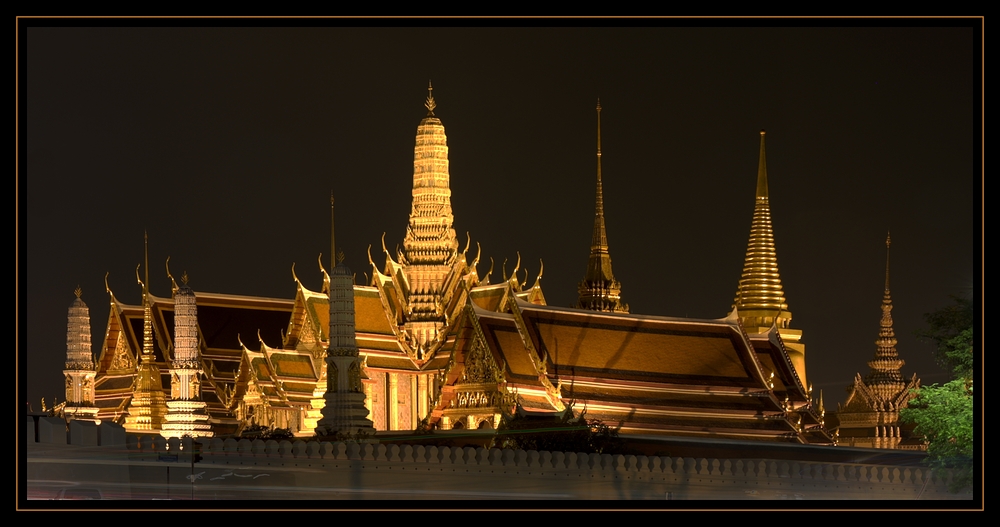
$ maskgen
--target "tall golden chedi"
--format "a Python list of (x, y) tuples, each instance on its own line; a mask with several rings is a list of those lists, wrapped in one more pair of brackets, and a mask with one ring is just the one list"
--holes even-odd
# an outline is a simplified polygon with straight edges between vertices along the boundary
[(127, 432), (160, 433), (167, 410), (159, 366), (155, 363), (153, 325), (148, 284), (148, 241), (144, 232), (145, 281), (139, 278), (137, 265), (136, 272), (137, 283), (142, 286), (143, 306), (143, 346), (137, 374), (132, 388), (133, 392), (124, 426)]
[(201, 382), (200, 377), (203, 373), (198, 333), (196, 296), (193, 290), (188, 284), (188, 276), (186, 272), (182, 275), (182, 285), (178, 287), (167, 267), (167, 273), (171, 280), (174, 305), (174, 354), (170, 369), (171, 377), (171, 398), (166, 403), (168, 410), (161, 432), (163, 437), (210, 437), (214, 435), (208, 420), (207, 405), (201, 398)]
[(75, 292), (76, 298), (69, 309), (67, 329), (67, 349), (64, 373), (66, 384), (64, 414), (68, 419), (95, 420), (99, 409), (95, 406), (95, 395), (94, 388), (96, 371), (92, 353), (91, 332), (88, 307), (81, 298), (82, 292), (78, 286)]
[(886, 274), (879, 334), (874, 358), (868, 362), (871, 371), (863, 380), (859, 372), (852, 385), (848, 387), (848, 397), (843, 407), (838, 408), (837, 417), (840, 425), (837, 429), (842, 445), (894, 449), (925, 449), (924, 443), (912, 437), (908, 428), (904, 430), (899, 421), (899, 410), (906, 407), (909, 400), (913, 397), (912, 390), (919, 388), (920, 382), (915, 373), (909, 381), (904, 379), (901, 372), (904, 361), (900, 359), (895, 346), (897, 342), (894, 333), (891, 314), (892, 306), (889, 285), (889, 249), (891, 241), (887, 234), (886, 245)]
[(778, 268), (770, 209), (765, 150), (765, 131), (761, 129), (758, 170), (754, 213), (744, 266), (733, 306), (736, 310), (746, 331), (750, 334), (767, 333), (772, 326), (776, 327), (802, 385), (808, 386), (805, 363), (805, 346), (801, 343), (802, 331), (788, 327), (793, 317), (785, 300)]
[(607, 240), (603, 203), (602, 160), (600, 119), (601, 107), (598, 99), (597, 108), (597, 177), (595, 217), (591, 249), (585, 278), (578, 286), (579, 298), (576, 307), (595, 311), (628, 313), (628, 305), (621, 301), (621, 284), (614, 278)]

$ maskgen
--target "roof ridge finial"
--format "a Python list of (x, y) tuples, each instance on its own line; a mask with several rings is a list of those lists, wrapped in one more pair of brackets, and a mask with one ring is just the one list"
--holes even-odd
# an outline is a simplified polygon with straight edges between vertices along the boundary
[(433, 87), (431, 82), (429, 79), (428, 86), (428, 95), (425, 102), (425, 106), (428, 110), (428, 116), (434, 116), (434, 109), (436, 108), (436, 104), (435, 100), (433, 96)]
[(165, 262), (166, 273), (172, 284), (172, 292), (176, 292), (178, 288), (176, 282), (169, 269), (169, 264), (170, 256), (168, 256)]
[(758, 170), (758, 174), (756, 196), (759, 199), (763, 198), (767, 200), (768, 196), (767, 174), (766, 165), (765, 142), (765, 130), (760, 130), (760, 146)]

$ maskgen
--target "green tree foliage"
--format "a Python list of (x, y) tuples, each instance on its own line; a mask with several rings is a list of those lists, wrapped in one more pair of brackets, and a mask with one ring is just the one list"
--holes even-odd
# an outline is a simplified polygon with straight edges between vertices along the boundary
[(973, 473), (973, 375), (974, 352), (973, 314), (971, 300), (955, 297), (955, 304), (925, 315), (929, 328), (920, 332), (920, 336), (933, 340), (937, 346), (935, 354), (940, 364), (951, 371), (954, 379), (942, 386), (936, 384), (915, 390), (915, 396), (900, 413), (901, 421), (916, 424), (915, 432), (924, 436), (928, 443), (928, 460), (932, 466), (954, 469), (953, 491), (963, 490), (971, 486)]
[(953, 490), (958, 491), (969, 487), (972, 481), (973, 451), (973, 383), (962, 379), (956, 379), (942, 386), (934, 385), (918, 389), (916, 395), (900, 413), (902, 421), (916, 424), (915, 432), (923, 435), (928, 442), (928, 454), (931, 465), (940, 468), (950, 468), (955, 470)]
[(586, 418), (585, 412), (575, 415), (571, 406), (561, 416), (549, 419), (527, 416), (518, 412), (511, 416), (504, 416), (490, 447), (543, 451), (579, 452), (605, 454), (626, 454), (625, 442), (617, 435), (620, 427), (613, 428), (599, 420)]

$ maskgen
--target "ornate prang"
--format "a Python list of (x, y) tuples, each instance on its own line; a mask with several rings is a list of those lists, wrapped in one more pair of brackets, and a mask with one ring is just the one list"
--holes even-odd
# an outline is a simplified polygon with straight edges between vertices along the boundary
[(67, 327), (67, 340), (65, 368), (63, 372), (65, 377), (65, 403), (61, 406), (65, 418), (95, 421), (99, 410), (95, 404), (95, 378), (96, 372), (92, 351), (89, 309), (82, 299), (82, 291), (79, 284), (74, 292), (76, 298), (69, 309)]
[(168, 409), (160, 434), (165, 437), (212, 437), (214, 434), (208, 421), (207, 403), (202, 401), (200, 377), (203, 373), (198, 332), (197, 311), (197, 300), (194, 291), (188, 286), (188, 276), (185, 270), (182, 276), (183, 285), (176, 289), (174, 296), (174, 356), (171, 365), (171, 400), (166, 403)]

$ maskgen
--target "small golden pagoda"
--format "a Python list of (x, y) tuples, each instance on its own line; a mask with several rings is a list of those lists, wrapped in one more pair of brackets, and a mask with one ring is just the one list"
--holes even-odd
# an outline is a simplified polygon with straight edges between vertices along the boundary
[(908, 402), (913, 396), (913, 390), (919, 388), (920, 382), (915, 372), (908, 382), (902, 375), (901, 370), (905, 362), (900, 359), (895, 346), (897, 342), (894, 333), (891, 314), (892, 304), (889, 286), (889, 251), (891, 240), (887, 233), (886, 244), (886, 274), (879, 334), (874, 358), (868, 362), (871, 371), (863, 379), (858, 372), (852, 385), (848, 387), (848, 398), (842, 407), (838, 407), (836, 418), (839, 424), (836, 428), (842, 445), (894, 449), (925, 450), (926, 446), (911, 434), (911, 427), (903, 427), (899, 420), (899, 410), (906, 407)]
[(597, 105), (597, 176), (595, 216), (591, 249), (587, 269), (584, 280), (580, 282), (578, 289), (579, 297), (577, 304), (578, 308), (607, 312), (628, 313), (628, 305), (621, 301), (621, 284), (613, 275), (606, 231), (603, 202), (602, 160), (600, 119), (601, 107), (599, 99)]
[(137, 265), (136, 278), (143, 291), (143, 344), (141, 357), (132, 390), (132, 395), (124, 425), (127, 432), (160, 433), (168, 410), (159, 367), (154, 358), (154, 343), (151, 301), (149, 297), (148, 254), (148, 240), (144, 233), (145, 275), (145, 281), (139, 278)]
[(772, 326), (776, 327), (801, 382), (807, 386), (805, 362), (805, 346), (800, 342), (803, 332), (789, 327), (792, 316), (785, 299), (778, 268), (770, 209), (765, 148), (765, 130), (760, 130), (760, 146), (754, 214), (743, 271), (732, 308), (736, 309), (746, 331), (751, 334), (766, 334)]

